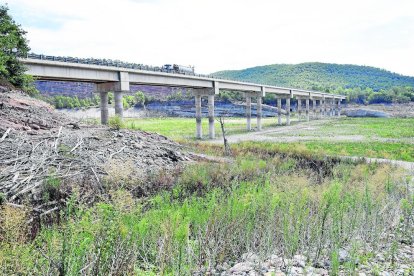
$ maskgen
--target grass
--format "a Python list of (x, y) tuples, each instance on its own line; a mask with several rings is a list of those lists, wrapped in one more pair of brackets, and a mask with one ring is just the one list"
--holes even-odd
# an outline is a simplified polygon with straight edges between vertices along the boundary
[(245, 142), (234, 145), (232, 147), (239, 151), (244, 151), (244, 148), (249, 149), (253, 148), (287, 154), (299, 154), (312, 155), (322, 157), (327, 155), (332, 156), (351, 156), (377, 158), (382, 158), (414, 162), (414, 145), (410, 144), (400, 143), (365, 142), (335, 142), (313, 141), (308, 141), (306, 142), (280, 143), (264, 142)]
[[(193, 140), (195, 136), (195, 119), (191, 118), (170, 118), (156, 118), (134, 119), (125, 119), (125, 124), (126, 128), (151, 132), (155, 132), (173, 139), (188, 139)], [(225, 124), (228, 134), (234, 134), (246, 132), (246, 119), (242, 118), (225, 118)], [(262, 118), (262, 127), (266, 128), (277, 125), (277, 118)], [(202, 123), (203, 133), (204, 137), (208, 137), (208, 121), (203, 118)], [(221, 137), (221, 131), (219, 122), (215, 121), (215, 131), (217, 137)], [(252, 127), (256, 127), (256, 122), (255, 118), (252, 118)]]
[(351, 135), (362, 135), (370, 137), (393, 138), (414, 138), (414, 118), (343, 118), (336, 121), (329, 121), (320, 128), (321, 133), (341, 133)]
[[(286, 133), (272, 133), (267, 135), (280, 137), (276, 140), (283, 140), (283, 137), (310, 136), (310, 141), (283, 143), (263, 143), (267, 147), (271, 147), (276, 150), (292, 150), (296, 148), (303, 149), (315, 154), (326, 155), (356, 156), (360, 157), (381, 158), (414, 162), (414, 118), (403, 119), (399, 118), (342, 118), (344, 119), (327, 121), (317, 125), (309, 129), (303, 128)], [(193, 145), (195, 129), (195, 120), (187, 118), (153, 118), (149, 119), (126, 119), (126, 128), (145, 130), (158, 133), (181, 142)], [(245, 120), (242, 118), (228, 118), (226, 121), (226, 130), (229, 135), (242, 133), (246, 133), (245, 126)], [(342, 136), (351, 136), (356, 135), (362, 136), (362, 141), (331, 141), (329, 137)], [(263, 118), (263, 128), (276, 127), (276, 118)], [(208, 122), (203, 119), (203, 132), (206, 136), (208, 132)], [(217, 136), (221, 136), (220, 124), (216, 122), (215, 126)], [(200, 148), (200, 143), (197, 143), (196, 148)], [(255, 119), (251, 121), (255, 124)]]
[[(354, 250), (357, 254), (366, 255), (365, 245), (369, 243), (375, 253), (377, 243), (386, 246), (382, 239), (384, 233), (393, 234), (396, 243), (404, 236), (412, 237), (414, 198), (405, 187), (404, 174), (387, 165), (371, 165), (315, 159), (311, 156), (282, 156), (269, 149), (252, 144), (242, 146), (234, 163), (216, 164), (197, 164), (187, 167), (166, 189), (146, 199), (133, 197), (129, 190), (121, 189), (112, 192), (109, 199), (91, 206), (77, 205), (74, 195), (68, 202), (66, 209), (61, 215), (59, 224), (45, 225), (33, 241), (24, 238), (20, 224), (25, 221), (25, 214), (20, 210), (14, 215), (9, 207), (0, 208), (2, 217), (7, 214), (7, 221), (0, 220), (0, 274), (49, 275), (192, 275), (196, 270), (214, 268), (219, 264), (225, 262), (232, 264), (240, 259), (243, 253), (254, 252), (262, 258), (274, 253), (289, 257), (298, 254), (304, 254), (312, 261), (329, 259), (332, 263), (331, 274), (338, 272), (337, 253), (340, 248), (346, 248), (352, 239)], [(318, 167), (311, 166), (315, 162), (320, 162)], [(353, 264), (344, 264), (351, 269)], [(404, 229), (397, 232), (392, 229)]]

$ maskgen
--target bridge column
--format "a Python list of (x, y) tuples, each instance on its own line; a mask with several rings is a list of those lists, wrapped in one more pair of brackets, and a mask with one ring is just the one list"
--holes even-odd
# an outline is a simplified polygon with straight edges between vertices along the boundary
[(261, 96), (257, 96), (257, 129), (258, 131), (262, 130), (262, 126), (261, 122), (262, 116), (262, 96), (260, 95)]
[(251, 129), (251, 95), (248, 93), (246, 93), (246, 114), (247, 126), (247, 130), (250, 131)]
[(122, 91), (116, 91), (114, 92), (115, 110), (115, 114), (122, 118), (123, 116), (123, 100)]
[(298, 117), (298, 121), (301, 121), (302, 117), (302, 99), (297, 97), (297, 107)]
[(109, 113), (108, 110), (108, 92), (100, 92), (100, 102), (101, 120), (101, 124), (106, 125), (108, 124)]
[(333, 97), (330, 101), (329, 105), (330, 111), (330, 116), (333, 117), (334, 115), (334, 101)]
[(305, 101), (306, 103), (306, 108), (305, 112), (306, 116), (306, 120), (308, 123), (310, 119), (309, 114), (310, 116), (309, 111), (309, 97), (307, 97)]
[(319, 116), (322, 120), (323, 116), (323, 99), (320, 99), (319, 102)]
[(327, 98), (324, 98), (323, 101), (323, 117), (325, 118), (327, 115)]
[(201, 139), (202, 137), (202, 128), (201, 121), (202, 123), (201, 105), (201, 95), (197, 94), (195, 96), (196, 118), (196, 137), (197, 139)]
[(316, 100), (314, 99), (312, 99), (312, 110), (313, 118), (316, 119), (317, 119), (316, 103)]
[(209, 128), (209, 137), (210, 139), (214, 139), (215, 137), (215, 132), (214, 121), (215, 123), (214, 114), (214, 100), (215, 96), (213, 95), (208, 95), (208, 110)]
[(278, 125), (281, 125), (281, 116), (282, 112), (281, 111), (282, 106), (281, 102), (282, 104), (282, 100), (281, 98), (277, 98), (277, 107), (278, 111), (277, 109), (278, 119)]
[(290, 98), (286, 98), (286, 125), (290, 125)]
[(338, 112), (337, 113), (338, 117), (341, 117), (341, 99), (339, 99), (338, 102)]

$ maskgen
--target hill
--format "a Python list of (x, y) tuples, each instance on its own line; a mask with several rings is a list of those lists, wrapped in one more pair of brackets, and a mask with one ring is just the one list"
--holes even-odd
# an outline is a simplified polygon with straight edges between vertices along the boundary
[(241, 70), (232, 70), (220, 71), (213, 74), (215, 76), (225, 78), (266, 84), (278, 86), (283, 86), (306, 89), (315, 89), (328, 88), (335, 89), (339, 87), (348, 88), (371, 88), (375, 91), (398, 86), (409, 86), (414, 87), (414, 77), (405, 76), (382, 69), (373, 67), (353, 65), (322, 63), (310, 62), (309, 63), (293, 64), (276, 64), (249, 68)]

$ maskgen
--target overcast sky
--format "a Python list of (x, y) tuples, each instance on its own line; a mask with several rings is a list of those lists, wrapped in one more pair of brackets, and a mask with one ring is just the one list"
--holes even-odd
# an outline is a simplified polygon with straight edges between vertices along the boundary
[(55, 0), (7, 0), (13, 18), (25, 28), (33, 52), (54, 55), (119, 59), (125, 61), (155, 65), (170, 63), (195, 66), (197, 73), (208, 73), (228, 69), (241, 69), (254, 66), (281, 63), (322, 62), (353, 64), (375, 66), (406, 75), (414, 76), (414, 0), (233, 0)]

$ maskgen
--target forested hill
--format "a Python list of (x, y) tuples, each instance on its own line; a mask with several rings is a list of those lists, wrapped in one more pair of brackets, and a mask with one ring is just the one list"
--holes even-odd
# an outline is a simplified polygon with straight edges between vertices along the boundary
[(280, 86), (307, 89), (336, 88), (340, 87), (345, 88), (371, 88), (375, 91), (386, 89), (397, 86), (409, 86), (414, 87), (414, 77), (405, 76), (381, 69), (367, 66), (348, 65), (310, 62), (312, 63), (290, 64), (278, 64), (254, 67), (241, 70), (232, 70), (216, 72), (213, 75), (224, 78)]

